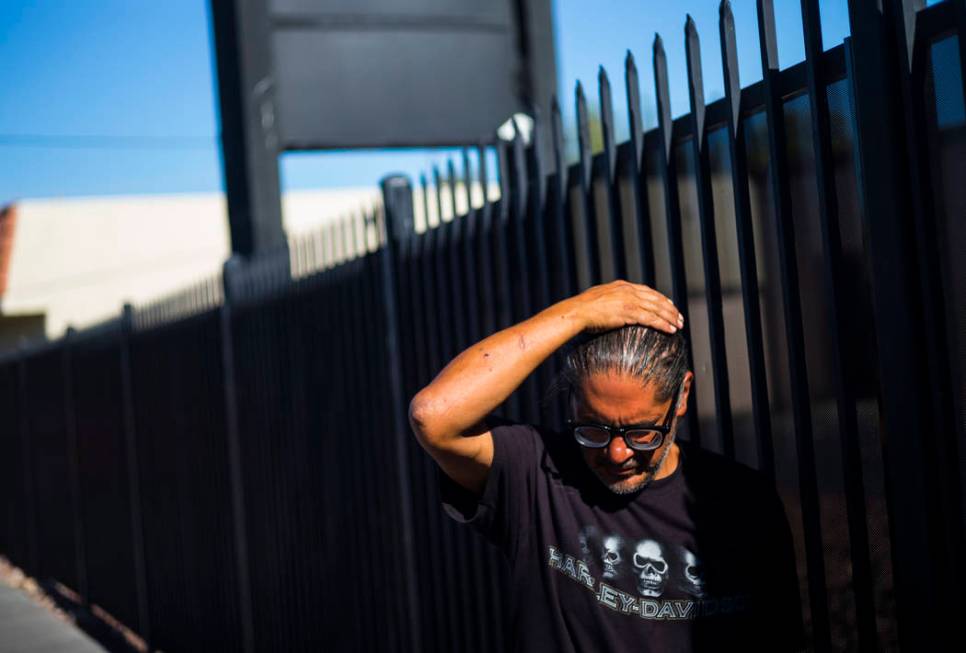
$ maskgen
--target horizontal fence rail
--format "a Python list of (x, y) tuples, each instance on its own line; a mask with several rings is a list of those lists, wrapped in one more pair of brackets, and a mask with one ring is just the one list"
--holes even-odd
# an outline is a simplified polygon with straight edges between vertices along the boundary
[[(824, 49), (817, 0), (801, 1), (806, 61), (779, 71), (773, 3), (757, 0), (762, 81), (741, 88), (732, 7), (723, 1), (717, 33), (723, 66), (724, 98), (705, 102), (698, 27), (689, 17), (684, 27), (689, 114), (671, 119), (667, 56), (660, 35), (652, 42), (657, 126), (645, 131), (636, 61), (628, 52), (624, 71), (630, 139), (617, 144), (609, 76), (600, 69), (597, 99), (602, 150), (594, 153), (588, 97), (579, 84), (575, 92), (577, 161), (567, 164), (559, 104), (530, 133), (469, 148), (416, 182), (392, 175), (382, 180), (383, 205), (349, 216), (257, 260), (230, 259), (221, 274), (147, 306), (127, 307), (118, 319), (0, 357), (0, 553), (45, 582), (56, 581), (133, 630), (153, 648), (168, 651), (504, 651), (510, 646), (509, 571), (497, 551), (441, 511), (437, 467), (411, 435), (407, 403), (447, 362), (472, 344), (590, 286), (619, 278), (650, 285), (672, 298), (685, 315), (696, 388), (681, 437), (758, 469), (775, 481), (794, 533), (803, 612), (814, 651), (928, 650), (955, 640), (965, 575), (966, 461), (966, 198), (962, 176), (966, 160), (966, 5), (957, 0), (924, 7), (918, 1), (849, 2), (852, 33), (840, 46)], [(506, 419), (561, 428), (565, 406), (542, 398), (561, 361), (555, 354), (511, 395), (498, 412)]]

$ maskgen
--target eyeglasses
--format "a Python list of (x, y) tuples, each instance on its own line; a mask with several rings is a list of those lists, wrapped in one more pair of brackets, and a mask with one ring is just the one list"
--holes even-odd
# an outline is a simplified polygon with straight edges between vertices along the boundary
[(673, 414), (680, 398), (683, 388), (683, 381), (675, 394), (674, 398), (661, 424), (641, 424), (618, 427), (603, 424), (588, 422), (580, 422), (567, 418), (566, 423), (577, 441), (584, 446), (594, 448), (601, 448), (608, 447), (615, 434), (620, 435), (624, 440), (628, 448), (640, 451), (646, 451), (659, 448), (670, 431), (673, 423)]

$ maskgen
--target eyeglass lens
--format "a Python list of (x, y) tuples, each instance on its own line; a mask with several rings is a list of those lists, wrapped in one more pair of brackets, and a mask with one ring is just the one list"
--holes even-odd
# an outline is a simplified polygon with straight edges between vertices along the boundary
[[(582, 439), (590, 443), (603, 445), (609, 442), (610, 435), (606, 430), (596, 427), (586, 426), (576, 428), (577, 435)], [(627, 439), (635, 444), (645, 445), (650, 445), (655, 443), (662, 437), (661, 431), (642, 429), (633, 429), (626, 432)]]

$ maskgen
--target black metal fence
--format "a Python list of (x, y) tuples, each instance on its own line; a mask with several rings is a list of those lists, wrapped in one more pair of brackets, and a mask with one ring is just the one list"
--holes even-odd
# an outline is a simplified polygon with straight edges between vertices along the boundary
[[(804, 613), (815, 650), (928, 650), (959, 638), (957, 617), (963, 606), (966, 443), (966, 216), (965, 5), (959, 0), (922, 8), (915, 2), (849, 3), (853, 33), (843, 44), (823, 52), (816, 1), (802, 2), (807, 59), (779, 72), (771, 1), (758, 0), (763, 81), (740, 89), (730, 6), (722, 4), (720, 31), (726, 97), (707, 105), (703, 100), (698, 35), (691, 20), (685, 28), (691, 113), (671, 120), (665, 54), (657, 38), (653, 58), (659, 126), (643, 132), (636, 69), (630, 55), (625, 67), (631, 140), (616, 144), (607, 76), (598, 80), (604, 151), (591, 154), (586, 99), (577, 88), (579, 162), (565, 166), (559, 111), (549, 117), (552, 158), (541, 157), (542, 143), (497, 142), (499, 201), (490, 201), (484, 147), (469, 152), (415, 195), (405, 177), (384, 179), (384, 210), (340, 223), (317, 237), (299, 240), (285, 254), (253, 262), (229, 261), (223, 274), (169, 300), (125, 312), (118, 320), (0, 361), (0, 551), (34, 575), (61, 581), (165, 651), (497, 651), (505, 649), (506, 570), (496, 551), (445, 517), (438, 501), (435, 465), (416, 444), (405, 417), (408, 400), (451, 358), (474, 342), (590, 285), (619, 277), (649, 284), (670, 295), (686, 315), (697, 387), (684, 437), (760, 469), (776, 480), (795, 534)], [(559, 362), (554, 356), (509, 398), (502, 413), (515, 420), (560, 425), (562, 406), (541, 412), (538, 395)]]

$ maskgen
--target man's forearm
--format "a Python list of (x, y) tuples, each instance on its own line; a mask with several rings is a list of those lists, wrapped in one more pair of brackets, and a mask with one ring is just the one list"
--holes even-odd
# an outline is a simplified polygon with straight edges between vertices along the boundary
[(411, 401), (410, 414), (427, 438), (459, 436), (496, 408), (551, 354), (583, 330), (585, 325), (575, 302), (565, 299), (521, 322), (495, 333), (467, 348), (443, 368), (431, 383), (421, 390)]

